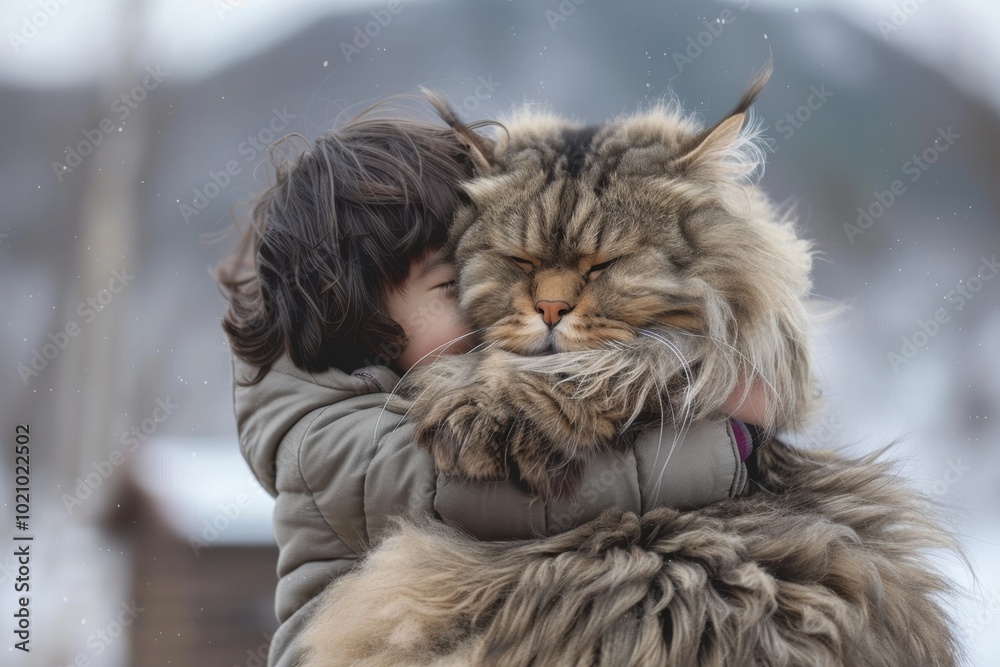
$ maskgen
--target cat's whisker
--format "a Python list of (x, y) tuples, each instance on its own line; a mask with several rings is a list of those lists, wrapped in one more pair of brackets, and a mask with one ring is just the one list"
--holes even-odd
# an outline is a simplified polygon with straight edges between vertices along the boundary
[[(659, 424), (660, 424), (657, 447), (652, 466), (655, 467), (662, 449), (665, 420), (666, 415), (663, 409), (663, 402), (659, 390), (659, 385), (657, 385), (657, 398), (660, 406), (659, 415)], [(663, 389), (663, 393), (667, 394), (668, 398), (668, 404), (671, 414), (671, 423), (676, 424), (676, 416), (673, 407), (672, 402), (669, 397), (669, 391), (666, 384)], [(646, 480), (648, 485), (650, 480)]]
[[(678, 445), (683, 442), (691, 423), (691, 415), (693, 408), (691, 393), (691, 385), (690, 366), (679, 349), (666, 339), (650, 332), (639, 332), (663, 344), (676, 355), (683, 365), (688, 381), (685, 387), (685, 397), (682, 405), (681, 420), (680, 424), (677, 423), (677, 416), (674, 412), (673, 402), (667, 392), (667, 396), (671, 420), (675, 427), (674, 437), (660, 472), (656, 477), (656, 484), (653, 491), (654, 497), (659, 495), (667, 468)], [(656, 455), (653, 460), (653, 466), (655, 467), (663, 447), (663, 420), (665, 416), (661, 394), (657, 392), (657, 400), (660, 404), (660, 437), (656, 450)]]
[[(653, 496), (655, 498), (659, 496), (665, 471), (680, 439), (680, 432), (675, 427), (675, 432), (670, 449), (662, 468), (656, 478), (656, 484), (654, 485)], [(654, 470), (662, 449), (663, 439), (663, 430), (665, 418), (662, 399), (658, 393), (657, 397), (660, 404), (660, 430), (656, 454), (652, 466)], [(668, 405), (670, 406), (672, 423), (676, 424), (676, 417), (674, 413), (672, 404), (668, 400)], [(647, 486), (652, 480), (652, 475), (647, 482)]]
[[(661, 335), (647, 330), (639, 330), (638, 333), (659, 342), (669, 349), (679, 360), (685, 372), (686, 379), (684, 399), (682, 405), (681, 422), (678, 426), (673, 408), (673, 401), (668, 399), (672, 420), (675, 426), (675, 434), (668, 454), (659, 474), (654, 489), (654, 496), (659, 494), (666, 468), (678, 444), (683, 441), (691, 422), (691, 414), (693, 410), (691, 391), (691, 373), (690, 366), (683, 354), (677, 346)], [(657, 399), (660, 404), (661, 426), (661, 435), (653, 465), (655, 465), (662, 447), (662, 422), (664, 415), (661, 392), (657, 391)]]
[[(402, 385), (404, 380), (418, 365), (423, 359), (443, 348), (446, 348), (452, 344), (466, 337), (474, 335), (485, 330), (485, 326), (457, 337), (438, 346), (424, 355), (412, 366), (403, 374), (397, 386)], [(377, 446), (378, 428), (382, 416), (387, 408), (389, 402), (394, 396), (398, 396), (395, 391), (395, 386), (387, 398), (380, 411), (373, 430), (373, 446)], [(412, 404), (404, 414), (399, 423), (404, 420), (413, 406)], [(421, 396), (433, 385), (427, 385), (416, 398)], [(398, 423), (393, 429), (392, 433), (399, 427)]]
[(718, 347), (725, 346), (740, 356), (745, 363), (753, 369), (756, 377), (760, 377), (772, 390), (776, 391), (770, 381), (750, 359), (736, 347), (729, 343), (713, 336), (678, 330), (677, 334), (695, 337), (705, 338), (711, 341)]
[(689, 363), (677, 345), (669, 340), (661, 334), (646, 330), (639, 330), (638, 334), (646, 336), (661, 343), (677, 356), (685, 373), (686, 383), (684, 405), (685, 409), (691, 406), (691, 402), (692, 373)]
[(473, 330), (454, 338), (436, 347), (418, 359), (410, 369), (404, 374), (404, 378), (413, 368), (417, 367), (422, 360), (443, 348), (446, 348), (452, 344), (462, 339), (476, 334), (486, 329), (486, 327), (481, 327), (480, 329)]
[(782, 399), (777, 390), (771, 382), (747, 356), (734, 346), (727, 342), (712, 336), (683, 331), (677, 331), (676, 333), (689, 336), (706, 338), (710, 340), (718, 346), (723, 345), (729, 348), (741, 357), (747, 365), (748, 365), (754, 370), (754, 377), (759, 377), (771, 390), (777, 402), (781, 403)]
[[(418, 399), (424, 395), (428, 391), (432, 389), (436, 389), (436, 384), (431, 383), (427, 385), (413, 400), (411, 404), (403, 414), (400, 420), (390, 433), (391, 433), (398, 429), (406, 419)], [(377, 434), (377, 427), (382, 414), (385, 410), (394, 393), (393, 391), (383, 406), (383, 407), (376, 422), (375, 429)], [(440, 384), (445, 382), (449, 379), (446, 377), (440, 377), (435, 379), (437, 384)], [(495, 348), (494, 347), (498, 344), (495, 342), (488, 344), (484, 351)], [(473, 348), (468, 352), (466, 354), (476, 351), (480, 347), (485, 343), (480, 343)], [(440, 347), (446, 346), (463, 337), (461, 336), (457, 338), (445, 343)], [(480, 329), (471, 333), (476, 333), (484, 329)], [(414, 365), (410, 370), (416, 367)], [(399, 383), (402, 384), (402, 378)], [(422, 360), (425, 357), (421, 357)], [(427, 354), (434, 353), (432, 352)], [(407, 373), (409, 373), (408, 369)]]

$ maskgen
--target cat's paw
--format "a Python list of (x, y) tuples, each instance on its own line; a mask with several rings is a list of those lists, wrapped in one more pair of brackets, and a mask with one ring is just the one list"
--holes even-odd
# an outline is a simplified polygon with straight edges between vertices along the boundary
[(587, 460), (596, 452), (621, 443), (617, 422), (604, 416), (601, 411), (605, 406), (592, 402), (554, 397), (551, 393), (539, 391), (535, 393), (528, 391), (523, 401), (534, 408), (522, 411), (508, 438), (508, 456), (515, 473), (533, 494), (546, 499), (558, 497), (575, 498)]
[(579, 458), (568, 458), (552, 446), (535, 441), (526, 440), (523, 433), (517, 433), (509, 443), (512, 471), (529, 492), (543, 499), (564, 498), (575, 499), (582, 480), (585, 462)]
[(505, 437), (511, 428), (511, 423), (500, 414), (490, 409), (488, 397), (478, 390), (467, 388), (450, 392), (439, 398), (417, 422), (416, 437), (418, 445), (427, 448), (433, 456), (437, 470), (446, 474), (481, 481), (501, 481), (508, 478), (509, 472), (505, 455)]

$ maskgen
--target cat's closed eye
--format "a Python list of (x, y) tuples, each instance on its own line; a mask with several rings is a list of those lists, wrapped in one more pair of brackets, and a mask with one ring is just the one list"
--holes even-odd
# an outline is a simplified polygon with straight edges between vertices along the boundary
[(590, 277), (590, 274), (596, 272), (601, 271), (607, 268), (620, 259), (622, 259), (619, 256), (610, 260), (591, 266), (589, 270), (586, 272), (585, 276)]
[(506, 255), (505, 258), (512, 261), (520, 266), (521, 268), (529, 270), (533, 269), (535, 265), (531, 260), (526, 259), (511, 255)]

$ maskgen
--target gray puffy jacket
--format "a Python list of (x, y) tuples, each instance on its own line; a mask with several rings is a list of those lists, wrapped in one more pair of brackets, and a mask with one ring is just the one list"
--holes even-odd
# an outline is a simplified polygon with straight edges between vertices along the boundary
[[(385, 366), (368, 366), (349, 374), (336, 369), (314, 374), (297, 368), (283, 355), (259, 384), (248, 386), (233, 384), (235, 414), (241, 451), (261, 485), (276, 499), (273, 522), (279, 552), (275, 604), (280, 627), (272, 640), (268, 664), (272, 667), (290, 667), (296, 663), (297, 639), (322, 590), (334, 579), (349, 571), (386, 529), (388, 517), (429, 514), (456, 524), (480, 539), (526, 538), (557, 533), (595, 518), (602, 510), (614, 506), (638, 513), (662, 505), (681, 509), (701, 506), (745, 492), (747, 476), (729, 420), (694, 423), (664, 466), (675, 432), (670, 425), (649, 427), (640, 433), (632, 451), (599, 454), (588, 466), (577, 501), (539, 501), (512, 483), (471, 483), (436, 474), (430, 454), (413, 443), (413, 422), (401, 419), (410, 402), (390, 395), (400, 376)], [(233, 358), (233, 379), (253, 378), (257, 369)], [(662, 474), (661, 484), (650, 483)]]

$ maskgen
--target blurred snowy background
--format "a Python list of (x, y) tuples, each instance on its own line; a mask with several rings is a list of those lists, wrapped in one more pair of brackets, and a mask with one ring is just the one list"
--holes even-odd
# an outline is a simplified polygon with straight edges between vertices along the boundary
[(967, 596), (954, 610), (973, 665), (1000, 665), (1000, 277), (1000, 160), (1000, 5), (992, 0), (729, 0), (694, 2), (332, 0), (9, 0), (0, 5), (0, 209), (0, 309), (0, 493), (6, 510), (0, 540), (13, 545), (13, 443), (16, 424), (31, 424), (31, 471), (31, 567), (31, 654), (14, 650), (17, 564), (11, 547), (0, 547), (0, 662), (11, 665), (260, 665), (273, 627), (274, 548), (270, 530), (270, 500), (252, 481), (235, 444), (227, 350), (219, 324), (223, 305), (207, 272), (229, 245), (209, 242), (265, 183), (265, 144), (293, 130), (311, 139), (383, 96), (430, 87), (446, 93), (468, 119), (493, 118), (528, 100), (595, 123), (673, 91), (709, 124), (730, 109), (753, 71), (773, 53), (776, 73), (755, 106), (773, 140), (763, 185), (776, 201), (796, 200), (802, 227), (822, 252), (814, 272), (816, 295), (854, 303), (850, 314), (816, 333), (817, 370), (830, 410), (802, 440), (859, 454), (898, 437), (903, 474), (938, 500), (976, 563), (978, 580), (971, 580), (952, 557), (939, 562), (966, 587)]

